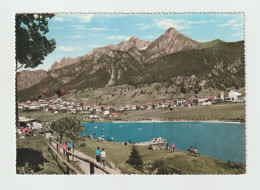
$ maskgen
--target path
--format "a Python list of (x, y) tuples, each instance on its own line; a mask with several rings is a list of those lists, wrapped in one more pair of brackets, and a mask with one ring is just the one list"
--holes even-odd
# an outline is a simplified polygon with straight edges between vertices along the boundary
[[(74, 161), (79, 165), (84, 174), (90, 174), (90, 164), (87, 162), (81, 160), (75, 157), (74, 156)], [(113, 168), (109, 168), (108, 166), (105, 166), (108, 171), (113, 175), (122, 174), (120, 170), (116, 168), (114, 164), (112, 163), (110, 163)], [(74, 154), (75, 154), (81, 157), (90, 159), (94, 160), (94, 159), (87, 155), (79, 151), (74, 149)], [(94, 174), (106, 174), (105, 172), (100, 169), (95, 167), (94, 170)], [(59, 151), (63, 153), (63, 149), (60, 147), (59, 146)], [(52, 144), (55, 148), (56, 146), (56, 145), (53, 141)], [(70, 156), (70, 160), (72, 160), (72, 156)]]

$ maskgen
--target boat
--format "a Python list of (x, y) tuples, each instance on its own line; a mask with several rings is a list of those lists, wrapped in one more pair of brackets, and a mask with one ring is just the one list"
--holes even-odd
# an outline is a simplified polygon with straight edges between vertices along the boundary
[(102, 128), (102, 131), (104, 131), (104, 128)]

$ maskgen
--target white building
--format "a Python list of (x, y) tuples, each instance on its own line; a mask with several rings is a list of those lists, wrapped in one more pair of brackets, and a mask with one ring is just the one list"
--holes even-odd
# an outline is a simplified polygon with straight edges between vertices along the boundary
[(233, 90), (230, 90), (228, 94), (228, 98), (230, 98), (234, 103), (234, 101), (238, 101), (238, 97), (242, 95), (241, 92), (236, 89), (231, 89)]

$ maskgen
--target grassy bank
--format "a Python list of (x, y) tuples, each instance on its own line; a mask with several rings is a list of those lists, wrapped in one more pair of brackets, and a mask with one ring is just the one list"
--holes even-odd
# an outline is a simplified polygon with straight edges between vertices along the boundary
[(127, 111), (119, 114), (122, 120), (129, 121), (138, 121), (146, 119), (152, 119), (164, 121), (183, 120), (196, 120), (200, 121), (207, 120), (233, 121), (241, 122), (245, 121), (245, 103), (232, 103), (230, 104), (219, 104), (208, 106), (186, 107), (179, 107), (172, 110), (166, 109), (152, 110), (148, 111), (144, 110), (145, 111)]
[[(42, 111), (38, 111), (24, 110), (18, 110), (18, 113), (19, 117), (23, 117), (36, 119), (43, 120), (43, 115)], [(45, 112), (45, 121), (49, 121), (51, 122), (57, 120), (62, 117), (69, 115), (71, 115), (72, 114), (65, 113), (57, 113), (57, 114), (49, 112)], [(80, 112), (76, 114), (73, 114), (75, 116), (79, 119), (82, 120), (82, 118), (87, 116), (87, 113), (81, 112), (80, 114)]]
[[(118, 113), (122, 121), (140, 121), (146, 119), (152, 119), (164, 121), (183, 120), (196, 120), (200, 121), (207, 120), (233, 121), (244, 122), (245, 120), (245, 103), (230, 103), (228, 104), (219, 104), (208, 106), (186, 107), (179, 107), (172, 110), (166, 109), (153, 110), (147, 111), (148, 110), (140, 111), (125, 111), (122, 113)], [(29, 118), (33, 118), (42, 120), (43, 116), (41, 111), (33, 111), (19, 110), (18, 114), (25, 117)], [(46, 112), (45, 119), (47, 121), (54, 121), (64, 116), (69, 115), (66, 113), (60, 113), (56, 114), (48, 112)], [(74, 114), (78, 119), (82, 119), (82, 118), (87, 116), (87, 113), (80, 112), (82, 113)]]
[[(139, 151), (143, 158), (144, 164), (144, 170), (142, 171), (137, 170), (130, 165), (126, 163), (126, 161), (131, 153), (132, 145), (124, 145), (121, 143), (97, 142), (96, 140), (84, 138), (82, 141), (77, 144), (78, 149), (83, 152), (92, 157), (95, 158), (95, 150), (98, 146), (101, 148), (105, 148), (107, 156), (106, 164), (110, 165), (110, 166), (114, 164), (117, 167), (125, 174), (241, 174), (245, 173), (245, 166), (229, 163), (225, 163), (219, 160), (205, 156), (201, 156), (197, 157), (190, 155), (185, 151), (177, 150), (173, 153), (168, 150), (160, 149), (162, 150), (150, 150), (145, 146), (137, 146), (138, 151)], [(79, 147), (83, 143), (86, 147)]]
[[(66, 172), (66, 168), (63, 163), (61, 163), (58, 158), (58, 162), (55, 161), (55, 156), (54, 154), (49, 152), (48, 149), (48, 142), (43, 136), (39, 135), (35, 136), (29, 137), (22, 139), (17, 138), (16, 143), (17, 147), (16, 152), (17, 150), (16, 158), (17, 156), (16, 163), (17, 173), (22, 174), (65, 174)], [(78, 165), (72, 162), (69, 163), (74, 167), (81, 172), (81, 171)], [(66, 160), (66, 157), (64, 155), (60, 154), (62, 158)], [(22, 172), (20, 171), (25, 170)]]

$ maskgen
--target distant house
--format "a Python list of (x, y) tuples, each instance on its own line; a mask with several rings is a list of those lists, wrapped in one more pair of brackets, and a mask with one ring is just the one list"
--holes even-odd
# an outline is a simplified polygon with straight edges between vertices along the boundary
[(105, 115), (106, 116), (110, 114), (110, 110), (108, 108), (104, 108), (106, 109), (102, 110), (102, 115)]
[(109, 117), (116, 118), (119, 116), (115, 113), (111, 113), (109, 116)]
[(184, 106), (187, 100), (184, 98), (178, 98), (174, 100), (173, 103), (177, 106)]
[(76, 106), (77, 110), (82, 111), (83, 109), (81, 105), (78, 105)]
[(231, 89), (228, 93), (228, 98), (234, 102), (238, 101), (238, 97), (243, 95), (241, 93), (239, 90), (235, 89)]
[(153, 106), (153, 103), (149, 102), (146, 104), (146, 109), (148, 110), (152, 110)]
[(85, 103), (83, 104), (83, 108), (81, 109), (85, 110), (89, 110), (89, 109), (91, 106), (91, 104)]
[(211, 105), (213, 101), (214, 102), (215, 102), (216, 96), (201, 96), (199, 97), (198, 98), (198, 104), (201, 105)]

